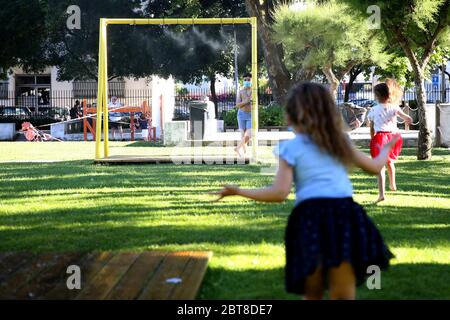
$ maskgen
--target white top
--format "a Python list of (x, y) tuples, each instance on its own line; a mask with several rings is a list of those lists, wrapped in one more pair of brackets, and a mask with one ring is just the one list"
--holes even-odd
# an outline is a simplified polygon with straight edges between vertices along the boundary
[(377, 104), (372, 107), (367, 116), (370, 121), (374, 124), (374, 128), (375, 132), (394, 132), (398, 131), (397, 124), (397, 115), (401, 110), (399, 106), (388, 104)]
[(117, 99), (115, 103), (114, 103), (111, 101), (109, 102), (108, 107), (110, 109), (118, 108), (122, 106), (122, 105)]
[[(114, 122), (120, 122), (122, 118), (122, 114), (120, 112), (116, 112), (112, 111), (114, 112), (109, 112), (108, 115), (109, 121)], [(114, 103), (111, 101), (109, 102), (108, 107), (109, 109), (113, 109), (113, 110), (117, 108), (122, 107), (122, 105), (117, 99), (115, 103)]]

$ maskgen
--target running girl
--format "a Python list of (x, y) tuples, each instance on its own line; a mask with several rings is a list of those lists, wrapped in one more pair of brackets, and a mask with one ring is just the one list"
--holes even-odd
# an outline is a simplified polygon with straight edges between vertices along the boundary
[(225, 186), (222, 191), (217, 192), (218, 200), (228, 196), (237, 195), (264, 202), (280, 202), (286, 199), (290, 192), (293, 180), (296, 188), (296, 200), (294, 208), (289, 218), (285, 236), (286, 254), (285, 283), (288, 292), (304, 295), (306, 299), (322, 299), (326, 286), (332, 299), (355, 299), (356, 284), (361, 284), (367, 274), (367, 266), (376, 265), (382, 269), (386, 268), (392, 255), (386, 246), (379, 232), (362, 207), (352, 199), (353, 190), (348, 175), (348, 169), (355, 165), (372, 174), (378, 174), (387, 161), (390, 150), (395, 144), (398, 138), (394, 138), (381, 149), (378, 157), (371, 159), (355, 148), (344, 131), (340, 114), (328, 89), (319, 84), (306, 82), (293, 87), (286, 100), (286, 111), (288, 123), (294, 130), (296, 134), (295, 138), (280, 144), (277, 154), (279, 158), (279, 168), (272, 186), (260, 189), (242, 189), (236, 186)]
[[(391, 141), (395, 135), (399, 137), (397, 125), (397, 116), (401, 117), (407, 124), (411, 124), (412, 120), (411, 117), (405, 114), (398, 105), (400, 93), (399, 92), (399, 87), (394, 80), (390, 80), (386, 83), (380, 83), (374, 87), (374, 93), (378, 104), (373, 107), (368, 114), (368, 118), (371, 123), (370, 128), (371, 137), (370, 148), (372, 157), (377, 157), (384, 145)], [(390, 152), (387, 164), (389, 180), (390, 190), (397, 191), (396, 180), (396, 173), (394, 161), (397, 160), (402, 148), (402, 139), (400, 137)], [(381, 171), (377, 176), (379, 195), (377, 202), (385, 200), (385, 166)]]

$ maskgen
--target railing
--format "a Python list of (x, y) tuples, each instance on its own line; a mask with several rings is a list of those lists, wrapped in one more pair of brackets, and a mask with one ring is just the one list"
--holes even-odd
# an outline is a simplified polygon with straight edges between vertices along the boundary
[[(189, 101), (198, 100), (206, 96), (212, 101), (217, 103), (217, 118), (222, 119), (224, 112), (225, 112), (236, 107), (236, 92), (234, 88), (230, 89), (216, 91), (216, 102), (210, 90), (206, 89), (198, 89), (187, 92), (178, 92), (175, 96), (175, 105), (174, 120), (185, 120), (189, 119)], [(258, 92), (259, 105), (267, 105), (273, 102), (273, 98), (271, 90), (268, 88), (260, 88)]]
[[(39, 122), (47, 121), (47, 123), (51, 123), (65, 120), (77, 113), (74, 107), (78, 101), (80, 106), (85, 101), (88, 107), (96, 107), (97, 90), (86, 90), (83, 95), (79, 90), (75, 95), (73, 90), (61, 91), (52, 90), (48, 97), (36, 96), (32, 95), (24, 96), (18, 95), (12, 91), (0, 93), (0, 122), (8, 121), (35, 120)], [(126, 90), (121, 98), (119, 98), (119, 102), (126, 106), (141, 106), (144, 100), (150, 102), (152, 97), (150, 90)], [(111, 90), (108, 101), (115, 93)]]
[[(16, 122), (24, 120), (36, 120), (41, 123), (50, 123), (68, 119), (77, 100), (81, 103), (86, 100), (87, 106), (96, 106), (97, 90), (80, 89), (76, 91), (71, 90), (63, 91), (52, 90), (48, 96), (27, 96), (19, 95), (13, 91), (0, 90), (0, 122), (12, 121)], [(188, 92), (178, 92), (172, 97), (175, 102), (173, 120), (189, 120), (189, 102), (207, 96), (217, 104), (217, 118), (222, 119), (225, 112), (235, 107), (236, 95), (234, 88), (230, 88), (226, 90), (218, 90), (214, 98), (210, 91), (206, 89), (192, 90)], [(145, 99), (151, 104), (152, 96), (151, 91), (134, 89), (128, 90), (117, 88), (121, 93), (120, 95), (110, 90), (108, 100), (113, 95), (119, 96), (119, 101), (126, 106), (140, 106)], [(364, 100), (373, 100), (372, 83), (359, 84), (354, 84), (353, 91), (349, 95), (349, 100), (357, 103), (364, 103)], [(426, 84), (428, 104), (441, 100), (442, 92), (436, 85)], [(264, 106), (273, 103), (273, 96), (269, 87), (258, 89), (259, 105)], [(408, 102), (416, 99), (415, 88), (404, 90), (404, 101)], [(342, 85), (338, 89), (337, 103), (343, 102), (345, 93)], [(445, 90), (445, 103), (450, 102), (450, 85)]]
[[(355, 83), (352, 89), (349, 93), (348, 98), (349, 101), (374, 100), (374, 97), (372, 83)], [(428, 84), (425, 85), (426, 93), (427, 103), (434, 103), (438, 101), (442, 101), (442, 91), (439, 85)], [(411, 101), (416, 100), (416, 91), (415, 87), (411, 88), (404, 89), (403, 100), (406, 101)], [(345, 94), (345, 87), (341, 84), (338, 88), (337, 102), (340, 103), (344, 102)], [(448, 85), (445, 90), (445, 102), (450, 102), (450, 85)]]

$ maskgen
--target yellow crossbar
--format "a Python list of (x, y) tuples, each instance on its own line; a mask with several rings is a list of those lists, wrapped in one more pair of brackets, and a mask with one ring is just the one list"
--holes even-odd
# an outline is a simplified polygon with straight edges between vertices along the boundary
[(253, 18), (166, 18), (146, 19), (142, 19), (116, 18), (109, 18), (105, 19), (105, 24), (117, 24), (124, 25), (122, 24), (137, 25), (179, 25), (202, 24), (252, 24)]

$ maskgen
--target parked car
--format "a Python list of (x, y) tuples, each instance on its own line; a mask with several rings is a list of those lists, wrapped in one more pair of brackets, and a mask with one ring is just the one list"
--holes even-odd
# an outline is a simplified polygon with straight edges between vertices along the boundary
[(373, 107), (376, 103), (376, 101), (369, 99), (353, 99), (355, 100), (350, 100), (349, 103), (352, 103), (360, 107), (364, 107), (369, 108)]
[(32, 113), (28, 107), (14, 106), (1, 106), (0, 109), (0, 117), (9, 117), (26, 118), (30, 118), (32, 115)]
[(66, 119), (69, 115), (69, 108), (67, 107), (40, 107), (38, 110), (33, 112), (33, 116), (37, 117), (44, 118), (52, 119), (60, 121)]
[[(126, 124), (129, 124), (130, 124), (131, 118), (130, 112), (126, 112), (122, 113), (117, 113), (121, 115), (121, 117), (120, 122), (125, 123), (127, 123), (125, 124), (121, 124), (124, 126), (128, 126)], [(135, 112), (134, 115), (134, 121), (136, 122), (139, 117), (141, 116), (142, 112)]]

